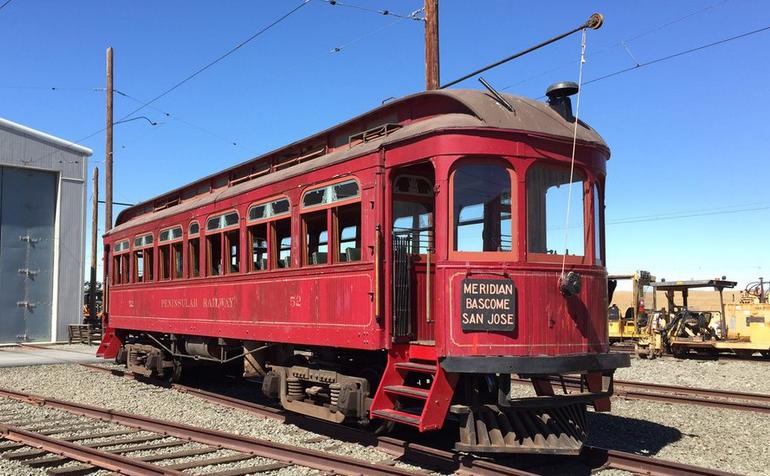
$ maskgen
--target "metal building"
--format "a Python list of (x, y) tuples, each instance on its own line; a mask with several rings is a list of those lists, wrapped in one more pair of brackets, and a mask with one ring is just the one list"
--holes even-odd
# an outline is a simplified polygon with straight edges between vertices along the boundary
[(67, 339), (67, 325), (80, 322), (81, 314), (85, 243), (87, 157), (93, 153), (90, 149), (0, 118), (0, 343), (26, 342), (47, 342)]

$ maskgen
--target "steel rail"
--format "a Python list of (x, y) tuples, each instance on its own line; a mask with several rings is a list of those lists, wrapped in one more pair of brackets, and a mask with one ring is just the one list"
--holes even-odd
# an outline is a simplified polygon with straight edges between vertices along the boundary
[[(395, 457), (426, 467), (434, 468), (445, 471), (456, 471), (460, 474), (488, 476), (537, 476), (527, 471), (498, 464), (456, 452), (439, 449), (386, 436), (380, 436), (355, 428), (344, 426), (266, 406), (179, 384), (166, 384), (141, 377), (139, 380), (152, 384), (167, 386), (181, 392), (196, 396), (207, 401), (235, 409), (246, 411), (268, 418), (295, 425), (306, 430), (334, 438), (349, 441), (376, 448)], [(137, 379), (136, 375), (128, 371), (89, 364), (79, 364), (88, 369), (109, 373), (115, 376), (133, 379)]]
[(57, 439), (10, 425), (0, 424), (0, 434), (3, 438), (61, 456), (104, 469), (131, 476), (148, 476), (152, 475), (167, 476), (176, 476), (185, 474), (176, 470), (159, 466), (136, 459)]
[(663, 476), (737, 476), (737, 473), (731, 473), (716, 469), (702, 467), (639, 455), (631, 453), (588, 446), (584, 446), (581, 456), (584, 460), (591, 462), (593, 466), (626, 471), (636, 474)]
[[(726, 391), (638, 382), (620, 381), (615, 380), (613, 386), (614, 396), (631, 399), (656, 401), (670, 403), (689, 404), (742, 411), (749, 411), (761, 413), (770, 413), (770, 395)], [(579, 381), (575, 379), (564, 379), (564, 385), (569, 388), (577, 389), (581, 387)], [(530, 384), (528, 379), (513, 378), (512, 382), (519, 384)], [(559, 380), (552, 379), (551, 382), (558, 385), (563, 383)]]
[(295, 446), (207, 429), (179, 423), (155, 419), (147, 416), (137, 415), (25, 393), (7, 389), (0, 389), (0, 396), (15, 400), (65, 411), (72, 414), (106, 421), (150, 432), (166, 435), (263, 457), (295, 465), (303, 466), (327, 472), (349, 475), (414, 476), (415, 472), (380, 464)]

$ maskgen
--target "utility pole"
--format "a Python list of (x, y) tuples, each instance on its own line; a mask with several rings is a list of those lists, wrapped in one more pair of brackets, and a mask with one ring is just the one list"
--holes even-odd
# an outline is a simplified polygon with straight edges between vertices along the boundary
[(112, 228), (113, 180), (112, 174), (113, 172), (113, 51), (112, 47), (108, 47), (106, 53), (106, 123), (105, 164), (105, 224), (104, 231), (107, 232)]
[(425, 68), (426, 90), (434, 90), (439, 88), (440, 84), (439, 38), (438, 4), (438, 0), (424, 0), (425, 28)]
[(97, 312), (96, 307), (97, 251), (98, 233), (98, 192), (99, 169), (95, 168), (93, 174), (93, 183), (92, 187), (93, 193), (92, 213), (91, 248), (90, 278), (89, 295), (89, 319), (93, 325), (96, 321)]

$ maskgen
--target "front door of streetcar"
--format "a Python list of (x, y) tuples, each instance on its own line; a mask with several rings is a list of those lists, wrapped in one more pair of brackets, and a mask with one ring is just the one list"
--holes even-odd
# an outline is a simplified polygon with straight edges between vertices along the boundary
[(425, 164), (402, 169), (395, 174), (392, 185), (392, 221), (391, 225), (392, 267), (392, 291), (393, 337), (396, 342), (432, 342), (434, 338), (433, 298), (434, 294), (435, 257), (434, 252), (434, 204), (433, 171), (429, 165)]

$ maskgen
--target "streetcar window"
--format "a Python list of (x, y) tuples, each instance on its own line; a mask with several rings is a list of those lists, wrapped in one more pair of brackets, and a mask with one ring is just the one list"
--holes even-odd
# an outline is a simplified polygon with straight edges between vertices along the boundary
[(276, 216), (285, 214), (289, 213), (290, 204), (288, 199), (280, 199), (282, 200), (277, 200), (271, 203), (272, 212), (272, 216)]
[[(534, 164), (527, 173), (527, 239), (529, 252), (562, 255), (584, 256), (585, 245), (584, 200), (585, 191), (583, 174), (576, 169), (573, 173), (570, 199), (570, 169), (566, 167), (558, 167), (542, 164)], [(570, 205), (568, 218), (567, 213), (568, 201)]]
[(144, 276), (145, 281), (152, 281), (154, 278), (154, 254), (152, 248), (148, 248), (144, 250), (145, 278)]
[(287, 268), (291, 267), (291, 220), (288, 218), (273, 222), (275, 240), (272, 253), (277, 251), (276, 262), (278, 268)]
[(237, 212), (232, 212), (227, 214), (223, 215), (212, 217), (207, 220), (206, 229), (209, 231), (211, 231), (236, 225), (238, 224), (238, 216)]
[(307, 214), (303, 216), (305, 231), (305, 239), (306, 253), (305, 264), (313, 265), (320, 264), (324, 264), (328, 262), (328, 243), (327, 214), (326, 210)]
[(428, 248), (433, 248), (432, 243), (433, 217), (433, 205), (432, 200), (429, 202), (395, 199), (393, 202), (393, 233), (401, 238), (410, 241), (411, 250), (418, 250), (419, 254), (425, 254)]
[(304, 194), (302, 203), (303, 207), (309, 207), (332, 203), (359, 196), (359, 188), (358, 183), (354, 180), (350, 180), (344, 182), (330, 185), (309, 191)]
[(593, 222), (594, 230), (593, 228), (595, 251), (595, 263), (598, 265), (603, 265), (604, 261), (602, 247), (602, 238), (601, 215), (603, 209), (603, 205), (599, 191), (598, 184), (595, 183), (593, 187)]
[(359, 190), (357, 182), (353, 181), (348, 181), (333, 186), (334, 196), (334, 200), (337, 201), (355, 197), (359, 195)]
[(159, 242), (163, 242), (182, 238), (182, 227), (175, 227), (175, 228), (164, 230), (160, 232), (159, 237)]
[(134, 282), (143, 282), (144, 274), (144, 254), (143, 250), (139, 250), (134, 252)]
[(468, 252), (508, 252), (512, 250), (511, 188), (511, 176), (508, 168), (501, 165), (476, 163), (460, 165), (453, 175), (454, 235), (454, 250)]
[(222, 257), (221, 234), (216, 234), (207, 237), (207, 249), (208, 271), (208, 275), (215, 276), (222, 274)]
[(266, 223), (262, 223), (249, 228), (249, 236), (251, 252), (250, 271), (259, 271), (268, 269), (268, 251), (267, 230), (268, 226)]
[(169, 280), (171, 276), (170, 272), (171, 270), (170, 259), (171, 261), (170, 245), (167, 245), (158, 247), (159, 255), (159, 280)]
[(336, 225), (338, 253), (337, 260), (345, 262), (361, 261), (361, 209), (360, 202), (349, 205), (343, 206), (336, 208), (335, 213), (337, 221)]
[(196, 239), (190, 239), (188, 243), (188, 253), (189, 261), (190, 277), (200, 277), (200, 266), (199, 243), (199, 239), (195, 238)]
[(189, 234), (190, 236), (197, 235), (199, 232), (199, 224), (196, 222), (194, 222), (190, 224), (189, 229)]
[(225, 271), (227, 273), (236, 273), (240, 272), (240, 235), (239, 230), (234, 230), (224, 234), (225, 244), (226, 248), (228, 251), (228, 258), (227, 267)]
[(121, 259), (122, 263), (121, 266), (121, 270), (122, 274), (121, 281), (124, 285), (130, 283), (130, 257), (128, 253), (124, 253), (126, 254), (121, 255)]
[(172, 243), (173, 269), (173, 278), (178, 279), (183, 277), (183, 256), (182, 243)]
[(303, 206), (308, 207), (322, 204), (326, 203), (325, 197), (326, 195), (326, 188), (321, 188), (323, 189), (313, 190), (306, 193), (303, 199)]
[(121, 256), (115, 256), (113, 259), (113, 272), (112, 277), (113, 285), (117, 285), (121, 284), (121, 276), (122, 278), (121, 265), (122, 263)]

